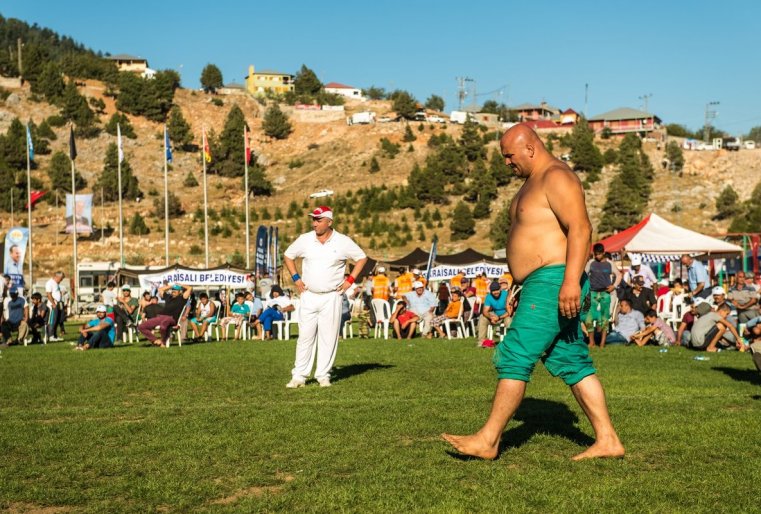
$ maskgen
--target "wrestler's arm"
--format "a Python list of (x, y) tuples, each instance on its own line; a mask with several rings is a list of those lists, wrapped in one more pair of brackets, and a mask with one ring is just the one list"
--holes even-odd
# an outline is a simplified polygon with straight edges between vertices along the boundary
[(581, 294), (580, 279), (586, 263), (589, 244), (591, 236), (591, 224), (587, 213), (583, 189), (580, 181), (573, 173), (558, 166), (548, 171), (545, 177), (545, 189), (548, 202), (550, 207), (566, 233), (567, 240), (565, 276), (559, 294), (559, 309), (562, 315), (569, 317), (575, 316), (579, 313), (581, 305)]

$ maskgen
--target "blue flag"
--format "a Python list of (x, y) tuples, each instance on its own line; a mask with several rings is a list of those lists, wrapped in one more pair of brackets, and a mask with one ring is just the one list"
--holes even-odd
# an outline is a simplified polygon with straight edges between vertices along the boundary
[(164, 135), (165, 153), (166, 161), (169, 163), (173, 162), (172, 161), (172, 156), (171, 145), (168, 133), (167, 127), (165, 126)]
[(28, 150), (29, 155), (29, 159), (33, 161), (34, 159), (34, 150), (30, 129), (28, 123), (26, 126), (26, 134)]

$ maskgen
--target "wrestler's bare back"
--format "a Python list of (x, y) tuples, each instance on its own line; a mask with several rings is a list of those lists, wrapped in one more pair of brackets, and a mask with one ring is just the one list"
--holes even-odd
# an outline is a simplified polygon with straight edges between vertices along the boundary
[(563, 162), (557, 161), (542, 172), (532, 174), (513, 198), (510, 208), (511, 226), (507, 241), (506, 250), (509, 269), (516, 281), (520, 283), (535, 270), (543, 266), (566, 263), (567, 242), (566, 231), (551, 208), (546, 194), (545, 183), (560, 174), (570, 173), (575, 180), (579, 180)]

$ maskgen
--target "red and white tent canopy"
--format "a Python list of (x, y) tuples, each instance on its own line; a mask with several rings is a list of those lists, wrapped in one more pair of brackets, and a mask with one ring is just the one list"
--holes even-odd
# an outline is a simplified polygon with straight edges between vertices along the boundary
[(716, 258), (726, 257), (743, 253), (743, 249), (739, 246), (680, 227), (669, 222), (652, 212), (639, 223), (600, 241), (604, 245), (606, 252), (640, 254), (645, 261), (657, 262), (662, 261), (677, 260), (681, 254), (689, 254), (694, 256), (707, 255)]

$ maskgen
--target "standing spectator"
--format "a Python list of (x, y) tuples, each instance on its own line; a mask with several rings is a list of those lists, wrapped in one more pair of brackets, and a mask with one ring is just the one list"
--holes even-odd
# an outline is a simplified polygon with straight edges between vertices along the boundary
[(372, 293), (373, 299), (380, 299), (388, 301), (390, 296), (390, 283), (389, 279), (386, 275), (385, 267), (378, 267), (372, 283)]
[(63, 340), (57, 336), (57, 329), (59, 324), (59, 320), (63, 314), (63, 308), (60, 284), (64, 277), (64, 273), (58, 270), (46, 283), (45, 288), (48, 306), (50, 310), (50, 315), (47, 328), (48, 332), (48, 341), (56, 342)]
[(479, 346), (484, 347), (489, 347), (494, 346), (487, 339), (488, 331), (488, 327), (500, 325), (508, 319), (509, 313), (507, 304), (508, 296), (508, 291), (501, 289), (497, 282), (492, 282), (490, 286), (490, 292), (483, 303), (482, 314), (479, 319), (478, 326), (478, 338), (480, 341)]
[(80, 329), (80, 336), (75, 350), (103, 349), (113, 347), (115, 338), (114, 321), (106, 316), (108, 308), (104, 305), (99, 305), (96, 309), (96, 318), (83, 324)]
[(704, 265), (687, 254), (681, 255), (681, 263), (688, 268), (688, 282), (690, 289), (690, 296), (704, 298), (708, 298), (711, 294), (711, 281)]
[(644, 280), (644, 286), (651, 289), (656, 282), (656, 278), (651, 268), (647, 265), (643, 265), (642, 262), (641, 256), (635, 254), (630, 256), (631, 266), (624, 277), (626, 284), (633, 285), (635, 277), (641, 276)]
[(632, 288), (625, 292), (623, 298), (629, 300), (632, 308), (640, 312), (644, 315), (648, 310), (653, 309), (656, 305), (656, 299), (652, 290), (644, 286), (645, 282), (643, 276), (636, 276), (633, 280)]
[(758, 292), (752, 287), (746, 285), (746, 274), (742, 271), (737, 271), (735, 285), (730, 289), (727, 298), (728, 302), (737, 310), (738, 319), (739, 323), (746, 323), (752, 319), (760, 315), (758, 303)]
[(456, 275), (450, 279), (450, 285), (451, 289), (462, 289), (462, 281), (465, 277), (465, 272), (463, 269), (459, 269)]
[(473, 285), (476, 289), (476, 295), (482, 303), (485, 301), (486, 297), (489, 293), (489, 287), (490, 283), (486, 276), (486, 273), (480, 271), (476, 276), (473, 282)]
[(413, 283), (417, 281), (422, 283), (424, 287), (427, 287), (428, 283), (427, 279), (426, 278), (422, 276), (422, 273), (420, 269), (416, 268), (415, 267), (412, 271), (413, 277)]
[[(285, 387), (296, 388), (304, 386), (311, 371), (316, 354), (316, 367), (314, 375), (321, 387), (330, 387), (330, 374), (336, 355), (340, 327), (342, 296), (356, 280), (367, 261), (366, 253), (349, 237), (333, 230), (333, 212), (330, 207), (322, 206), (313, 210), (309, 215), (312, 219), (312, 231), (299, 236), (284, 253), (284, 262), (300, 294), (299, 333), (292, 379)], [(303, 256), (302, 268), (303, 279), (297, 272), (294, 260)], [(355, 264), (348, 278), (344, 278), (347, 262), (350, 258)], [(381, 274), (385, 278), (386, 300), (389, 287), (388, 278)]]
[(418, 281), (413, 283), (413, 292), (407, 294), (405, 297), (408, 309), (418, 316), (421, 335), (427, 338), (432, 338), (431, 332), (432, 328), (431, 323), (433, 319), (433, 313), (438, 303), (435, 295), (431, 292), (427, 290), (422, 282)]
[(450, 301), (450, 290), (446, 282), (442, 281), (439, 285), (437, 293), (438, 305), (435, 311), (436, 315), (439, 316), (445, 312)]
[[(2, 346), (5, 347), (23, 342), (26, 338), (28, 331), (28, 308), (25, 298), (19, 295), (19, 290), (15, 285), (11, 285), (9, 289), (9, 297), (3, 301), (3, 320), (0, 326), (3, 339)], [(18, 331), (18, 335), (16, 339), (11, 339), (12, 331)]]
[(400, 298), (412, 291), (412, 285), (414, 281), (414, 276), (412, 272), (408, 270), (404, 273), (399, 275), (395, 280), (394, 293), (395, 298)]
[(122, 341), (125, 328), (130, 327), (135, 328), (135, 318), (138, 308), (138, 300), (131, 295), (131, 288), (128, 284), (124, 284), (121, 289), (121, 295), (116, 297), (113, 306), (114, 319), (116, 326), (116, 339)]
[(595, 346), (595, 332), (601, 332), (600, 349), (605, 347), (609, 324), (611, 308), (611, 292), (617, 288), (621, 281), (621, 273), (613, 262), (605, 257), (604, 245), (598, 243), (593, 246), (593, 258), (587, 262), (585, 270), (589, 277), (591, 292), (591, 305), (587, 315), (583, 322), (589, 337), (589, 347)]
[(649, 343), (653, 343), (662, 346), (670, 346), (676, 344), (676, 337), (671, 327), (667, 325), (663, 319), (658, 316), (655, 310), (651, 309), (645, 313), (644, 318), (647, 326), (642, 330), (632, 335), (631, 341), (641, 347)]
[(32, 337), (31, 344), (42, 344), (42, 339), (40, 329), (44, 330), (47, 324), (49, 309), (42, 301), (42, 297), (40, 293), (36, 292), (31, 295), (31, 309), (29, 313), (29, 320), (28, 325)]
[(619, 311), (616, 317), (616, 330), (609, 333), (607, 340), (608, 344), (624, 343), (628, 344), (634, 334), (643, 330), (646, 326), (643, 314), (639, 311), (633, 309), (630, 300), (625, 299), (621, 299), (619, 303)]

